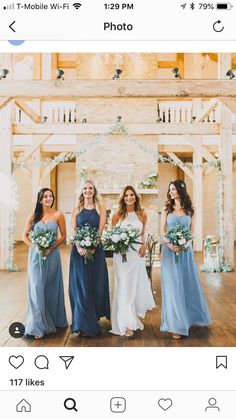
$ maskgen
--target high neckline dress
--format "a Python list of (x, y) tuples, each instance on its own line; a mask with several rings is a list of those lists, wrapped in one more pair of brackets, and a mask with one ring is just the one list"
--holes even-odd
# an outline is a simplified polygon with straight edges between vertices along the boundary
[[(85, 265), (85, 258), (79, 254), (75, 245), (73, 245), (71, 253), (70, 263), (69, 284), (69, 292), (72, 314), (71, 332), (81, 332), (91, 337), (98, 335), (100, 331), (99, 321), (101, 317), (105, 317), (110, 320), (110, 312), (109, 291), (108, 272), (105, 257), (105, 253), (101, 245), (96, 248), (93, 261), (89, 261)], [(77, 227), (83, 226), (87, 224), (98, 229), (100, 217), (96, 209), (88, 209), (84, 208), (77, 216)]]

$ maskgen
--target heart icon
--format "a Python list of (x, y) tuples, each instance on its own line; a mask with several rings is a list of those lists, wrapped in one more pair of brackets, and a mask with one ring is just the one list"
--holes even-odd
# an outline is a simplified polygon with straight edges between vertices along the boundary
[(166, 411), (171, 407), (173, 403), (171, 399), (169, 398), (166, 399), (162, 398), (158, 400), (158, 403), (159, 407), (165, 411)]
[(24, 363), (24, 359), (23, 357), (19, 355), (20, 356), (11, 356), (9, 357), (9, 361), (10, 365), (11, 365), (16, 369), (17, 369)]

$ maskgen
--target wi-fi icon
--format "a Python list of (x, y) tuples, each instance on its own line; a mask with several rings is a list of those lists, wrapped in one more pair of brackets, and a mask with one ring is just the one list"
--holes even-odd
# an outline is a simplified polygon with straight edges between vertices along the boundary
[(74, 3), (73, 6), (74, 7), (77, 9), (78, 9), (83, 5), (80, 3)]

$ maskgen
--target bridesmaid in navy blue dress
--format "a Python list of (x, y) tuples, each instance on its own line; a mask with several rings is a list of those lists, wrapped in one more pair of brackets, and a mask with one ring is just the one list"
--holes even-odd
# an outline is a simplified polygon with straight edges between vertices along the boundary
[[(102, 316), (110, 319), (109, 288), (107, 267), (105, 259), (105, 252), (100, 244), (96, 249), (94, 255), (94, 260), (85, 264), (85, 257), (86, 251), (79, 246), (74, 244), (71, 253), (69, 283), (69, 291), (72, 313), (72, 322), (71, 329), (72, 333), (76, 332), (83, 336), (94, 337), (100, 333), (99, 321)], [(88, 180), (84, 183), (77, 207), (72, 210), (72, 235), (77, 227), (87, 224), (96, 228), (102, 233), (106, 219), (106, 210), (101, 206), (96, 187), (91, 181)]]
[[(168, 229), (179, 223), (190, 229), (192, 237), (194, 237), (194, 211), (191, 200), (187, 192), (185, 183), (176, 179), (169, 184), (167, 196), (168, 200), (162, 210), (161, 231), (164, 243), (162, 246), (161, 259), (161, 275), (162, 297), (162, 312), (161, 331), (166, 331), (171, 332), (174, 339), (178, 339), (183, 335), (187, 336), (189, 333), (189, 328), (193, 325), (205, 326), (210, 324), (211, 320), (206, 301), (203, 293), (194, 259), (194, 255), (191, 240), (184, 245), (185, 250), (179, 253), (179, 248), (168, 242), (168, 240), (165, 235)], [(177, 262), (175, 255), (177, 251), (179, 254)]]
[[(23, 234), (23, 240), (29, 247), (28, 270), (28, 314), (25, 326), (25, 334), (34, 336), (37, 340), (45, 335), (56, 332), (58, 327), (67, 327), (67, 322), (64, 301), (64, 293), (62, 272), (60, 254), (58, 248), (65, 240), (66, 236), (66, 231), (64, 215), (52, 208), (54, 201), (54, 194), (49, 188), (44, 188), (39, 191), (36, 205), (34, 213), (29, 215)], [(41, 258), (29, 237), (29, 233), (32, 229), (37, 232), (42, 230), (55, 232), (60, 231), (60, 235), (55, 244), (46, 251), (46, 260), (42, 263)]]

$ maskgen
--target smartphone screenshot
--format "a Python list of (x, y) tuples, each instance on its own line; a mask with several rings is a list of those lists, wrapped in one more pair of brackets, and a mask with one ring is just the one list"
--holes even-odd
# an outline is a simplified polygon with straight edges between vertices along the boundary
[(236, 333), (236, 277), (235, 273), (236, 205), (236, 39), (235, 27), (236, 5), (235, 0), (204, 3), (197, 1), (126, 1), (107, 2), (99, 0), (22, 2), (1, 1), (0, 10), (0, 369), (0, 396), (2, 417), (9, 419), (53, 417), (60, 419), (156, 418), (193, 419), (214, 418), (233, 419), (235, 415)]

